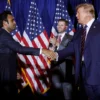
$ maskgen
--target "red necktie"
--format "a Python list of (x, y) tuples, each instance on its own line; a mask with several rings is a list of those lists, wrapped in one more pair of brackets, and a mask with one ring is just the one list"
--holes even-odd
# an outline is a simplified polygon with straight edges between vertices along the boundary
[(84, 47), (85, 41), (86, 31), (87, 25), (85, 25), (83, 29), (83, 31), (81, 37), (81, 57), (84, 53)]
[(58, 40), (57, 38), (59, 45), (61, 42), (61, 35), (58, 35)]

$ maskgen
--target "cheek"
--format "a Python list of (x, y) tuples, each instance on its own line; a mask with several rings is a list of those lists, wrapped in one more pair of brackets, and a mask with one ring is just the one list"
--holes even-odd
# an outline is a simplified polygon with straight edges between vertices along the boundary
[(59, 29), (58, 25), (57, 27), (57, 31)]

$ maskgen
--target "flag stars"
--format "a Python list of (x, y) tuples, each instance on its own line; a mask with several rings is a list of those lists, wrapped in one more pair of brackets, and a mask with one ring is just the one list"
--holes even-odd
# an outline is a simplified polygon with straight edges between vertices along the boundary
[(27, 29), (28, 30), (29, 30), (28, 26)]
[(55, 20), (54, 23), (57, 23)]
[(40, 28), (42, 28), (41, 25)]
[(11, 35), (14, 35), (14, 33), (11, 33)]
[(30, 14), (27, 16), (30, 17)]
[(16, 28), (15, 32), (19, 31), (17, 30)]
[(10, 7), (7, 8), (10, 9)]
[(31, 2), (31, 4), (34, 4), (34, 2)]
[(39, 23), (40, 24), (42, 24), (41, 19)]
[(29, 23), (26, 24), (29, 26)]
[(57, 7), (56, 10), (59, 10)]
[(31, 32), (28, 33), (31, 34)]
[(59, 4), (56, 5), (59, 6)]
[(29, 7), (32, 8), (32, 6)]
[(34, 37), (31, 38), (34, 39)]
[[(65, 16), (68, 17), (68, 15)], [(68, 19), (69, 18), (65, 19), (68, 20)]]
[(29, 10), (29, 13), (31, 13), (31, 10)]
[(64, 14), (61, 15), (64, 16)]
[(39, 32), (41, 32), (40, 29)]
[(33, 24), (30, 25), (33, 26)]
[(30, 21), (30, 19), (27, 20)]
[(32, 28), (29, 29), (32, 30)]

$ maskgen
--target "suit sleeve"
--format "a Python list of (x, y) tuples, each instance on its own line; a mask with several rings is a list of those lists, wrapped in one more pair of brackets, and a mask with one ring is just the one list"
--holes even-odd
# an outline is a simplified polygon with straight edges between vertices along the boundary
[(58, 52), (58, 60), (60, 60), (64, 59), (69, 56), (72, 56), (74, 53), (74, 49), (73, 42), (70, 42), (66, 48), (59, 51)]
[(3, 34), (1, 38), (2, 43), (8, 48), (15, 52), (22, 54), (29, 55), (37, 55), (37, 57), (40, 53), (40, 49), (38, 48), (27, 47), (23, 46), (17, 42), (11, 37), (13, 36)]

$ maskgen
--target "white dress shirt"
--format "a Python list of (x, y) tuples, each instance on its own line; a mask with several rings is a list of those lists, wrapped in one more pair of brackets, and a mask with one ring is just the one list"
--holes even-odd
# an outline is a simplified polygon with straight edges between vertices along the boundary
[[(86, 25), (87, 25), (86, 31), (85, 42), (87, 37), (87, 36), (91, 26), (95, 19), (94, 18), (90, 20)], [(84, 61), (84, 54), (82, 57), (82, 61)]]
[[(66, 32), (60, 33), (58, 35), (58, 37), (61, 36), (61, 42), (66, 33)], [(57, 47), (57, 50), (59, 49), (59, 46)], [(59, 44), (60, 45), (60, 44)]]

